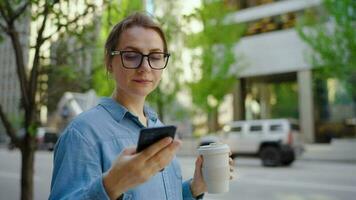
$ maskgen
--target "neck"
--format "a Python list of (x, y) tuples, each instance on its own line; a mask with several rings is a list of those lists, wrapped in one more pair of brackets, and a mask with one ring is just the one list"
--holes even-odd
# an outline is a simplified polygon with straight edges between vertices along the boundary
[(112, 95), (112, 98), (118, 102), (126, 108), (133, 114), (137, 116), (142, 124), (146, 126), (147, 125), (147, 121), (143, 111), (145, 99), (145, 97), (132, 96), (128, 94), (122, 95), (122, 93), (115, 91)]

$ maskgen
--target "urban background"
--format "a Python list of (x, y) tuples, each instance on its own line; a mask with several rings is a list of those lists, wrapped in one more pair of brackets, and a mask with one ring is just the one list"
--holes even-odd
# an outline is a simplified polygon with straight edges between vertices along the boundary
[(0, 199), (48, 199), (52, 165), (52, 152), (55, 142), (65, 127), (74, 117), (96, 105), (101, 96), (110, 96), (115, 84), (104, 68), (104, 43), (112, 26), (132, 12), (143, 11), (151, 14), (161, 24), (168, 37), (169, 50), (172, 55), (159, 87), (148, 99), (149, 105), (155, 109), (164, 123), (177, 125), (179, 137), (183, 140), (183, 147), (179, 155), (185, 178), (191, 175), (196, 147), (209, 137), (219, 138), (224, 126), (234, 121), (285, 119), (295, 122), (304, 145), (304, 153), (290, 167), (264, 168), (256, 159), (236, 157), (237, 179), (232, 182), (230, 194), (218, 195), (207, 195), (205, 199), (286, 199), (297, 200), (318, 199), (322, 200), (353, 199), (356, 189), (356, 146), (356, 2), (352, 0), (186, 0), (176, 1), (154, 0), (27, 0), (0, 0)]

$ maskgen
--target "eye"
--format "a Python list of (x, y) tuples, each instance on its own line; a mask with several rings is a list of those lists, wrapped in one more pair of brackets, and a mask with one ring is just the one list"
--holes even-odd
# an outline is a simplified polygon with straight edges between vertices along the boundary
[(150, 59), (153, 60), (163, 60), (164, 58), (164, 53), (151, 53), (149, 56)]
[(122, 54), (124, 59), (127, 60), (134, 60), (141, 59), (141, 54), (137, 52), (125, 52)]

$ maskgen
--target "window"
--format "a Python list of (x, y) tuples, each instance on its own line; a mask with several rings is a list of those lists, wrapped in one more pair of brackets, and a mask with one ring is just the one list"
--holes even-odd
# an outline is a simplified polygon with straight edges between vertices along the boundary
[(283, 129), (282, 125), (275, 124), (270, 126), (270, 131), (276, 131), (277, 132), (278, 131), (282, 131)]
[(231, 130), (233, 132), (241, 132), (242, 128), (243, 127), (238, 127), (240, 126), (236, 127), (232, 127)]
[(253, 125), (250, 127), (250, 131), (253, 132), (257, 132), (262, 131), (262, 126), (260, 125)]

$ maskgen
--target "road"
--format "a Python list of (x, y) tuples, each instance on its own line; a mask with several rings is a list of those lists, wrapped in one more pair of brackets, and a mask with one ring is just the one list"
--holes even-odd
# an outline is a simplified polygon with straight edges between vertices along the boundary
[[(207, 194), (205, 199), (208, 200), (303, 200), (350, 200), (355, 199), (356, 193), (356, 163), (325, 162), (307, 161), (300, 160), (294, 163), (291, 167), (271, 168), (265, 168), (261, 166), (259, 160), (255, 159), (240, 158), (235, 161), (235, 180), (231, 181), (230, 189), (229, 193), (217, 195)], [(20, 178), (19, 174), (20, 168), (20, 155), (18, 151), (9, 151), (5, 149), (0, 149), (0, 200), (18, 200), (20, 188), (19, 184)], [(36, 154), (35, 175), (35, 200), (44, 200), (48, 198), (50, 184), (53, 154), (50, 152), (41, 151)], [(189, 156), (179, 157), (182, 167), (183, 177), (188, 178), (193, 174), (194, 158)]]

